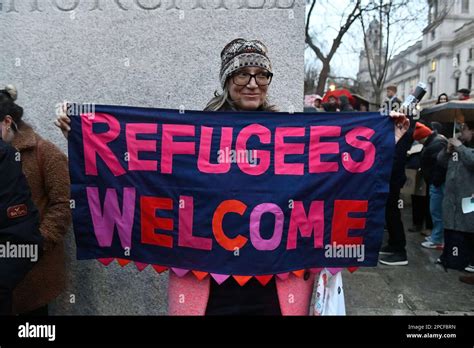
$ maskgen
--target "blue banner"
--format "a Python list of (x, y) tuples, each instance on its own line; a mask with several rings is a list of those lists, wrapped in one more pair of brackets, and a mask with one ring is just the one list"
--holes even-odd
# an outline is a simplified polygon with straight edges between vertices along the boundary
[(269, 275), (310, 268), (376, 266), (383, 233), (384, 215), (395, 144), (392, 120), (377, 113), (326, 113), (204, 112), (93, 105), (88, 110), (75, 104), (71, 109), (71, 131), (69, 135), (69, 155), (73, 217), (78, 259), (120, 258), (148, 264), (229, 275)]

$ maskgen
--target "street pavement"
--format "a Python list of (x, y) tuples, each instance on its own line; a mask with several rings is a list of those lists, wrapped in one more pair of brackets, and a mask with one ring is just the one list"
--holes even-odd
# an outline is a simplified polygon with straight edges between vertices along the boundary
[[(347, 315), (474, 315), (474, 286), (463, 283), (458, 280), (459, 276), (469, 273), (449, 269), (447, 273), (442, 266), (435, 263), (442, 251), (426, 249), (420, 246), (425, 237), (419, 232), (415, 233), (406, 231), (411, 225), (410, 206), (403, 210), (403, 218), (407, 240), (408, 266), (388, 266), (380, 264), (374, 268), (359, 269), (352, 274), (345, 270), (343, 276)], [(387, 238), (387, 232), (383, 239)]]

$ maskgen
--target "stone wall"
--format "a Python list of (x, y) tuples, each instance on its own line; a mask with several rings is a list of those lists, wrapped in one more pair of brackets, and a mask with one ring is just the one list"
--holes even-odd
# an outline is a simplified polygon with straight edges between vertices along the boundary
[[(275, 76), (270, 91), (271, 100), (284, 111), (292, 110), (301, 111), (303, 106), (304, 57), (304, 1), (300, 0), (82, 0), (0, 0), (0, 25), (2, 36), (0, 43), (0, 86), (10, 83), (16, 85), (19, 91), (18, 103), (25, 108), (25, 120), (32, 124), (39, 133), (66, 151), (66, 142), (53, 124), (57, 104), (64, 100), (78, 102), (170, 108), (202, 109), (219, 86), (218, 78), (221, 50), (226, 43), (237, 37), (260, 39), (267, 44), (274, 67)], [(53, 314), (166, 314), (167, 273), (159, 275), (150, 267), (139, 273), (132, 263), (122, 269), (115, 263), (105, 267), (94, 261), (75, 261), (74, 236), (70, 232), (66, 240), (68, 254), (69, 284), (67, 290), (52, 307)]]

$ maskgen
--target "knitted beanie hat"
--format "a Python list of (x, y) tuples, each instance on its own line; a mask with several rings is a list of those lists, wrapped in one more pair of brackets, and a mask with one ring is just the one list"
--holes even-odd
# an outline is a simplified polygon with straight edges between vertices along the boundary
[(417, 122), (416, 125), (415, 130), (413, 134), (413, 139), (418, 141), (425, 138), (429, 137), (432, 133), (432, 130), (426, 126), (421, 123)]
[(257, 40), (253, 40), (249, 41), (241, 38), (239, 38), (232, 41), (225, 46), (221, 53), (222, 65), (221, 63), (220, 77), (222, 88), (224, 88), (227, 79), (232, 73), (241, 68), (248, 67), (260, 67), (272, 72), (272, 66), (267, 54), (268, 51), (266, 46), (261, 42)]

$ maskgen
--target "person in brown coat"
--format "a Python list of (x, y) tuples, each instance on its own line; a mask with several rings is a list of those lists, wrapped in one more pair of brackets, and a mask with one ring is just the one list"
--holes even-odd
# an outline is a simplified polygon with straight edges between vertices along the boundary
[[(11, 115), (6, 116), (3, 122), (11, 129), (9, 139), (3, 140), (9, 142), (20, 152), (23, 170), (31, 190), (33, 201), (40, 213), (40, 231), (44, 239), (44, 253), (42, 258), (32, 269), (15, 289), (13, 296), (13, 312), (19, 314), (48, 315), (48, 304), (64, 291), (66, 279), (64, 237), (71, 223), (70, 204), (70, 184), (67, 157), (52, 143), (41, 138), (29, 125), (22, 121), (23, 109), (17, 105), (16, 111)], [(0, 91), (0, 98), (10, 98), (15, 102), (17, 94), (16, 90), (12, 85)]]

